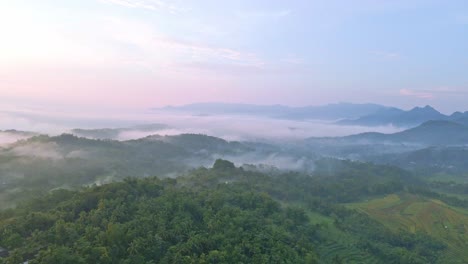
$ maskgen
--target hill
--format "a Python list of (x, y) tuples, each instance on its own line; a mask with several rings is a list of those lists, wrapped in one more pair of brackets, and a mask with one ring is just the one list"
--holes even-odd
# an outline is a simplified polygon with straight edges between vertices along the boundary
[(424, 172), (448, 172), (458, 174), (463, 173), (468, 171), (468, 165), (466, 161), (468, 158), (468, 147), (442, 147), (430, 147), (412, 151), (395, 154), (377, 155), (368, 159), (377, 163), (390, 164), (404, 168)]
[(468, 244), (468, 211), (458, 208), (454, 208), (438, 200), (430, 199), (415, 195), (407, 194), (393, 194), (385, 197), (351, 205), (352, 208), (357, 208), (363, 211), (370, 216), (391, 229), (396, 231), (402, 229), (412, 233), (424, 232), (445, 242), (448, 246), (448, 252), (445, 257), (445, 263), (464, 263), (468, 262), (468, 255), (465, 248)]
[(455, 122), (468, 126), (468, 110), (467, 112), (456, 114), (458, 115), (452, 115), (450, 119), (454, 121)]

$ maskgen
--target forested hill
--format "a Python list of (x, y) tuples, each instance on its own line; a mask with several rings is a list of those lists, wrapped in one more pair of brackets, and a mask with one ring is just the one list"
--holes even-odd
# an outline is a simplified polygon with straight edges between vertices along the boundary
[(154, 136), (130, 141), (99, 140), (82, 138), (67, 134), (57, 136), (38, 136), (19, 141), (4, 148), (0, 148), (0, 209), (8, 207), (18, 201), (28, 197), (32, 197), (56, 188), (75, 188), (83, 185), (100, 184), (122, 179), (126, 177), (145, 177), (154, 175), (163, 176), (180, 174), (194, 167), (212, 164), (216, 156), (234, 155), (243, 155), (254, 152), (253, 149), (239, 142), (229, 142), (218, 138), (194, 134), (184, 134), (176, 136)]
[[(291, 173), (272, 176), (235, 167), (230, 161), (218, 160), (212, 169), (201, 168), (179, 178), (161, 180), (157, 178), (132, 179), (77, 191), (58, 190), (13, 209), (0, 213), (0, 246), (9, 250), (9, 257), (0, 259), (0, 263), (20, 263), (27, 260), (32, 264), (43, 263), (71, 264), (78, 263), (428, 263), (438, 263), (449, 250), (444, 242), (425, 234), (392, 230), (360, 211), (346, 208), (343, 203), (357, 202), (377, 196), (404, 191), (411, 181), (406, 180), (410, 175), (402, 175), (398, 169), (385, 166), (327, 160), (318, 163), (318, 174), (313, 176)], [(336, 174), (329, 169), (337, 167)], [(459, 259), (463, 260), (463, 254), (459, 253)]]

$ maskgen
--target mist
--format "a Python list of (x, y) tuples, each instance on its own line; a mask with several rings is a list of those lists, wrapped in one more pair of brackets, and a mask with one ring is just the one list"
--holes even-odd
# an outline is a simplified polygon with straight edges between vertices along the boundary
[(235, 116), (231, 115), (215, 116), (168, 115), (158, 115), (152, 117), (162, 123), (169, 125), (172, 129), (169, 131), (171, 135), (186, 133), (199, 133), (222, 138), (226, 140), (235, 141), (290, 140), (298, 140), (310, 137), (319, 137), (342, 136), (372, 131), (387, 133), (394, 133), (402, 129), (390, 126), (380, 127), (342, 126), (329, 121), (312, 120), (308, 121), (284, 120), (265, 117), (253, 116)]
[(4, 131), (0, 131), (0, 146), (3, 146), (11, 144), (20, 140), (26, 139), (32, 136), (33, 135), (21, 135), (21, 134)]
[[(141, 138), (151, 135), (177, 135), (187, 133), (203, 134), (217, 137), (232, 141), (288, 141), (299, 140), (311, 137), (328, 137), (343, 136), (366, 132), (394, 133), (403, 129), (391, 126), (371, 127), (338, 125), (331, 121), (311, 120), (287, 120), (256, 116), (237, 116), (233, 115), (199, 116), (186, 114), (155, 113), (144, 109), (134, 110), (114, 110), (110, 118), (105, 116), (109, 113), (89, 113), (80, 115), (76, 113), (71, 113), (67, 116), (62, 113), (58, 114), (48, 111), (34, 113), (18, 111), (0, 113), (0, 129), (14, 129), (24, 131), (29, 131), (51, 135), (56, 135), (64, 133), (71, 133), (72, 129), (97, 129), (106, 128), (117, 129), (126, 128), (124, 132), (119, 130), (117, 138), (109, 138), (123, 141)], [(134, 125), (155, 124), (165, 124), (164, 128), (151, 130), (135, 129), (130, 128)], [(0, 135), (0, 144), (11, 143), (17, 140), (12, 135)]]

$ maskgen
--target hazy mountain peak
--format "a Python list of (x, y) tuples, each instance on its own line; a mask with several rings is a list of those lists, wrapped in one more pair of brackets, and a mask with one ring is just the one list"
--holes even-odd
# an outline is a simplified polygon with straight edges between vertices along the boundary
[(458, 111), (455, 112), (450, 115), (451, 118), (458, 118), (463, 117), (464, 114), (462, 112)]
[(441, 113), (429, 105), (427, 105), (423, 107), (415, 107), (408, 112), (414, 112), (431, 113), (435, 113), (439, 114)]

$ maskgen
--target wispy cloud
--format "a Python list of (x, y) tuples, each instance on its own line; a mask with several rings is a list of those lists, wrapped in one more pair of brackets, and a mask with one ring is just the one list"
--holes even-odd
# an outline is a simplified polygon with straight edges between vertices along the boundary
[(175, 50), (181, 54), (185, 54), (189, 55), (192, 59), (201, 60), (220, 60), (227, 61), (244, 65), (259, 66), (263, 65), (263, 62), (253, 53), (245, 52), (234, 49), (221, 47), (217, 47), (201, 44), (188, 42), (169, 38), (158, 38), (154, 40), (158, 45), (163, 46), (169, 49)]
[(402, 89), (399, 91), (400, 95), (405, 96), (414, 97), (422, 99), (432, 99), (434, 98), (434, 94), (426, 91), (419, 91), (408, 89)]
[(133, 8), (145, 9), (152, 10), (165, 10), (170, 12), (171, 13), (178, 13), (182, 11), (186, 11), (187, 10), (174, 4), (167, 2), (169, 1), (155, 0), (98, 0), (101, 2), (109, 4), (119, 5), (124, 7)]
[(116, 41), (126, 46), (130, 46), (139, 51), (138, 54), (143, 54), (134, 60), (128, 60), (129, 62), (133, 61), (141, 65), (155, 65), (159, 66), (164, 65), (177, 67), (181, 65), (203, 63), (230, 64), (257, 67), (262, 67), (265, 63), (254, 53), (240, 50), (227, 47), (208, 45), (204, 43), (185, 40), (180, 39), (163, 34), (159, 32), (154, 28), (144, 23), (109, 17), (103, 19), (107, 24), (106, 33)]

